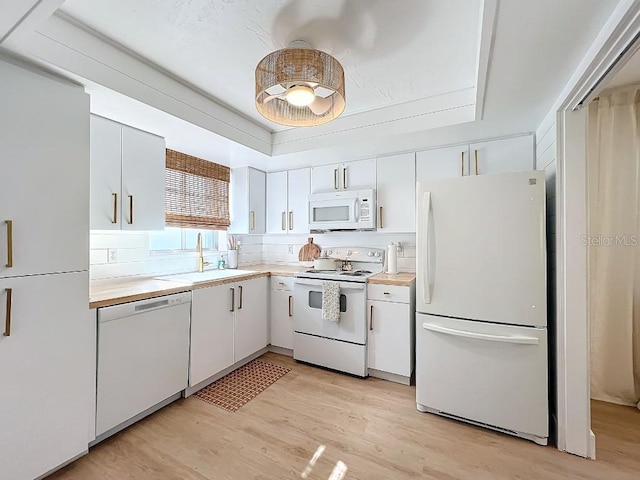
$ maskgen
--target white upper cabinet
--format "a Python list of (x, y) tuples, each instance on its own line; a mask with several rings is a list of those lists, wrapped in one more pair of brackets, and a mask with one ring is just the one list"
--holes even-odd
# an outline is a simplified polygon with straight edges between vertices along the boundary
[(91, 228), (103, 230), (162, 230), (165, 226), (165, 169), (166, 157), (165, 142), (163, 138), (104, 118), (91, 115)]
[(123, 125), (122, 132), (122, 200), (123, 214), (121, 218), (123, 230), (161, 230), (165, 228), (165, 182), (166, 148), (164, 138)]
[(442, 148), (417, 152), (416, 157), (416, 173), (417, 181), (429, 179), (449, 178), (468, 175), (469, 171), (469, 164), (468, 145), (462, 145), (458, 146)]
[(230, 196), (231, 218), (231, 225), (229, 229), (229, 233), (241, 234), (264, 234), (266, 227), (266, 173), (262, 171), (249, 167), (234, 168), (231, 173)]
[(24, 275), (88, 270), (89, 164), (89, 97), (81, 88), (48, 78), (0, 61), (0, 143), (2, 150), (0, 161), (0, 277), (15, 277)]
[(308, 199), (310, 192), (311, 172), (308, 167), (303, 169), (289, 170), (288, 175), (287, 189), (288, 201), (287, 228), (289, 233), (309, 233), (309, 218)]
[(528, 171), (534, 169), (534, 144), (532, 135), (528, 135), (508, 139), (483, 142), (469, 145), (470, 155), (470, 175)]
[(266, 233), (270, 234), (283, 233), (287, 233), (287, 215), (288, 211), (287, 196), (287, 183), (288, 171), (268, 173), (266, 177), (267, 187), (267, 206)]
[(534, 147), (532, 134), (522, 136), (476, 143), (469, 145), (461, 145), (418, 152), (416, 156), (416, 163), (417, 181), (429, 179), (448, 178), (459, 176), (526, 171), (534, 169)]
[(91, 115), (90, 124), (90, 155), (91, 161), (90, 216), (91, 228), (103, 230), (120, 230), (122, 221), (120, 204), (121, 198), (122, 168), (121, 148), (122, 134), (122, 125), (98, 116)]
[(408, 233), (415, 232), (415, 153), (407, 153), (377, 158), (377, 197), (378, 215), (377, 228), (379, 232), (398, 233)]
[(309, 232), (308, 219), (308, 198), (310, 191), (310, 168), (304, 168), (289, 171), (277, 172), (267, 174), (267, 228), (266, 233), (274, 234), (279, 233), (305, 233)]
[(340, 164), (324, 165), (312, 168), (311, 178), (311, 193), (322, 193), (345, 190), (357, 190), (369, 188), (376, 188), (376, 159), (367, 159)]

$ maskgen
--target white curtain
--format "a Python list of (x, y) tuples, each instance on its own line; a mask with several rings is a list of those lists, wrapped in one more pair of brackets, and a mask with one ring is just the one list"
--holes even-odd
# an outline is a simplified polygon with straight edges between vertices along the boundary
[(640, 86), (615, 90), (590, 104), (589, 119), (588, 177), (589, 181), (588, 237), (589, 267), (589, 310), (591, 330), (591, 390), (592, 398), (628, 405), (636, 405), (640, 407), (640, 299), (640, 93)]

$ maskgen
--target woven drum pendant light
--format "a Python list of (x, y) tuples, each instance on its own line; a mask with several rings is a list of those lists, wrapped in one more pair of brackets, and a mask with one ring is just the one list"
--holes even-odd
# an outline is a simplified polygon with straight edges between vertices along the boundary
[(286, 48), (270, 53), (258, 63), (255, 74), (256, 90), (256, 108), (265, 118), (280, 124), (290, 126), (314, 126), (332, 121), (345, 110), (344, 71), (340, 63), (329, 54), (312, 48), (305, 42), (297, 41), (292, 43)]

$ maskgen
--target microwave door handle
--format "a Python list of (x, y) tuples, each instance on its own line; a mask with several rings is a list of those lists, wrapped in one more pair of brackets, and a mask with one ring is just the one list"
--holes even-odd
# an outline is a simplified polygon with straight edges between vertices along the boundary
[(357, 199), (354, 199), (353, 204), (354, 221), (357, 222), (358, 222), (359, 218), (358, 217), (358, 203), (359, 203)]

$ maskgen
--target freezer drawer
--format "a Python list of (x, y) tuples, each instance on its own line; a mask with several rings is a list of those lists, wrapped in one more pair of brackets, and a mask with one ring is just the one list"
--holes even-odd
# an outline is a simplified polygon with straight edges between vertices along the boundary
[(416, 320), (416, 393), (418, 409), (451, 416), (503, 430), (544, 444), (548, 435), (547, 352), (547, 329), (503, 325), (418, 314)]

